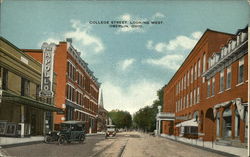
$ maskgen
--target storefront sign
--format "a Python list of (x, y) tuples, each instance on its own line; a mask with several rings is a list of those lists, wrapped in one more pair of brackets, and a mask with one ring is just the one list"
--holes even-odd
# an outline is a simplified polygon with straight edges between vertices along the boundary
[(56, 47), (54, 43), (49, 44), (45, 42), (42, 46), (43, 52), (43, 59), (42, 72), (41, 83), (41, 87), (40, 96), (47, 97), (53, 97), (54, 94), (52, 90), (53, 80), (53, 76), (54, 58), (54, 52)]

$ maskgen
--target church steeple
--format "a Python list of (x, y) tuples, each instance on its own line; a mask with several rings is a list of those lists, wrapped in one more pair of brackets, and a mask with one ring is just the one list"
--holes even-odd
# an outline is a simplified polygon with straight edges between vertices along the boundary
[(101, 89), (100, 97), (99, 106), (103, 108), (104, 108), (103, 99), (103, 94)]

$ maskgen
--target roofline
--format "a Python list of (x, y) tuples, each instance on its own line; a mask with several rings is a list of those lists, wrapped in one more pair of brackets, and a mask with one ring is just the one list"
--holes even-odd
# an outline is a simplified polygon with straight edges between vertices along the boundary
[(179, 71), (180, 69), (184, 64), (195, 49), (197, 46), (201, 41), (205, 35), (206, 34), (209, 32), (211, 32), (223, 34), (234, 36), (236, 35), (234, 34), (228, 33), (214, 30), (210, 29), (207, 28), (203, 34), (193, 48), (185, 59), (182, 63), (181, 65), (172, 77), (168, 82), (168, 83), (163, 86), (164, 89), (171, 81), (172, 81), (175, 76)]
[(21, 53), (26, 57), (27, 57), (31, 60), (36, 64), (41, 65), (41, 63), (34, 59), (34, 58), (27, 54), (21, 49), (16, 46), (5, 38), (1, 36), (0, 35), (0, 40), (2, 40), (3, 41), (16, 50), (20, 53)]

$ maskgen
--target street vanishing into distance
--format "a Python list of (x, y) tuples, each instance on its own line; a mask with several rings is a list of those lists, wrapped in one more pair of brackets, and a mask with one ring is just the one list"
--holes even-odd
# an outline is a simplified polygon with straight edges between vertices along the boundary
[(184, 144), (160, 137), (156, 137), (151, 135), (138, 132), (120, 132), (114, 137), (109, 137), (105, 140), (105, 135), (96, 135), (88, 136), (83, 144), (76, 142), (68, 143), (61, 145), (54, 143), (47, 144), (42, 142), (40, 143), (29, 145), (24, 145), (16, 147), (2, 148), (2, 154), (8, 156), (31, 157), (36, 157), (40, 156), (53, 157), (55, 156), (66, 157), (72, 156), (77, 157), (117, 157), (145, 157), (143, 156), (158, 157), (168, 156), (170, 157), (174, 156), (179, 157), (200, 157), (220, 157), (227, 156), (226, 154), (224, 155), (200, 149)]

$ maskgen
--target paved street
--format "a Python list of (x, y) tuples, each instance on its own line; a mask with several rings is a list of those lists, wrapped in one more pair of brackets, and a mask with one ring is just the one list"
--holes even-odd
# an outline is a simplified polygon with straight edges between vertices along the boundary
[(172, 157), (174, 156), (183, 157), (181, 156), (190, 157), (197, 157), (201, 156), (212, 157), (224, 157), (222, 155), (192, 147), (184, 144), (179, 143), (163, 138), (150, 136), (146, 134), (136, 133), (138, 132), (132, 132), (128, 133), (124, 132), (125, 133), (120, 133), (115, 137), (111, 137), (105, 140), (104, 135), (88, 136), (84, 144), (75, 143), (67, 144), (61, 146), (56, 144), (46, 144), (44, 143), (29, 145), (15, 147), (2, 149), (3, 153), (7, 154), (10, 156), (21, 156), (30, 157), (39, 156), (54, 157), (58, 156), (63, 157), (77, 156), (88, 157), (90, 156), (95, 157), (133, 157), (157, 157), (168, 156)]

